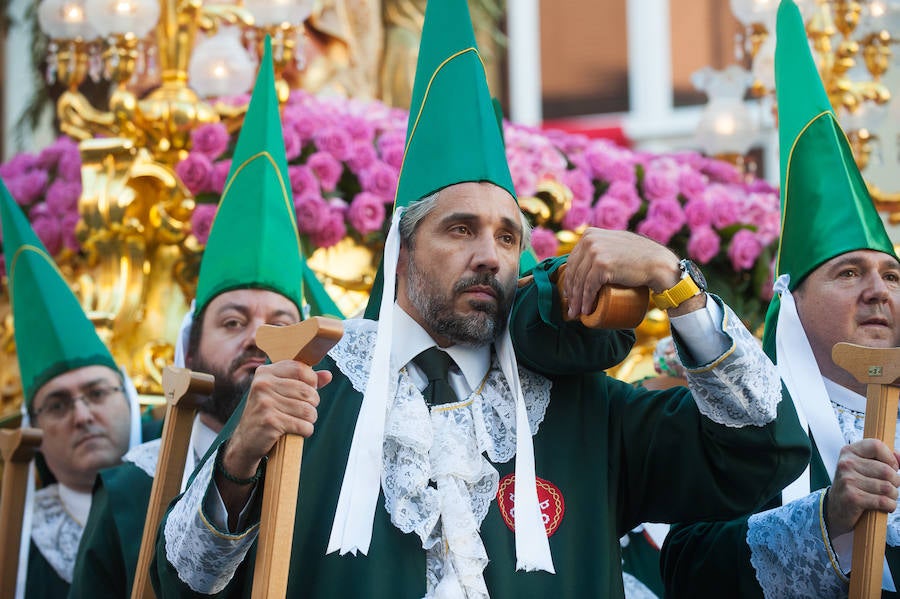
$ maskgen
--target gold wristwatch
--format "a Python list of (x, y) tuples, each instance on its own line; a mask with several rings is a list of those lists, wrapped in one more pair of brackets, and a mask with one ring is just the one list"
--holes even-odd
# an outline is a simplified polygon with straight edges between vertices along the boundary
[(677, 307), (688, 299), (706, 291), (707, 283), (702, 273), (695, 263), (688, 259), (684, 259), (679, 262), (679, 266), (682, 272), (682, 279), (672, 287), (659, 293), (651, 293), (651, 299), (657, 308), (664, 310)]

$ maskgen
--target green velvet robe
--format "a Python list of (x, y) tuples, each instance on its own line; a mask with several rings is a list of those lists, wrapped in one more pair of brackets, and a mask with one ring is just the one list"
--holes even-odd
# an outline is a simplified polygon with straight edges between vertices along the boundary
[[(91, 512), (85, 527), (75, 568), (70, 598), (116, 598), (129, 596), (135, 575), (152, 480), (143, 470), (132, 464), (102, 471), (95, 488)], [(628, 330), (612, 331), (587, 329), (576, 323), (546, 323), (537, 315), (537, 293), (518, 293), (517, 298), (517, 323), (512, 336), (519, 360), (539, 372), (551, 375), (563, 372), (578, 373), (602, 370), (615, 365), (626, 357), (634, 342), (634, 333)], [(520, 341), (536, 336), (544, 340), (542, 345)], [(554, 314), (560, 312), (556, 304)]]
[(29, 559), (26, 576), (27, 580), (25, 591), (25, 599), (53, 599), (65, 597), (69, 589), (69, 584), (59, 576), (34, 543), (30, 542)]
[[(662, 549), (661, 566), (667, 597), (676, 598), (715, 597), (746, 598), (762, 598), (763, 594), (751, 562), (751, 553), (747, 541), (749, 514), (726, 522), (684, 524), (673, 526)], [(813, 453), (810, 465), (810, 484), (812, 489), (823, 489), (832, 483), (813, 443)], [(886, 555), (895, 584), (900, 580), (900, 548), (886, 546)], [(760, 511), (771, 509), (781, 505), (780, 495), (775, 499), (767, 503)], [(883, 591), (882, 598), (896, 598), (900, 594)]]
[[(643, 521), (691, 521), (733, 517), (755, 509), (800, 473), (809, 456), (809, 441), (799, 426), (791, 402), (780, 401), (776, 420), (763, 427), (723, 427), (702, 416), (687, 388), (648, 393), (601, 374), (585, 375), (561, 374), (553, 377), (551, 400), (537, 434), (533, 437), (536, 475), (558, 486), (566, 507), (560, 526), (549, 540), (557, 574), (515, 571), (515, 536), (503, 521), (495, 500), (479, 530), (490, 560), (483, 574), (492, 599), (622, 597), (620, 537)], [(417, 536), (400, 532), (390, 521), (381, 495), (377, 504), (369, 556), (324, 554), (362, 397), (329, 358), (320, 365), (335, 372), (334, 380), (320, 392), (321, 400), (315, 434), (305, 443), (288, 590), (288, 597), (364, 597), (372, 599), (416, 598), (425, 595), (425, 553)], [(163, 522), (151, 574), (158, 597), (195, 597), (168, 561)], [(217, 597), (250, 596), (255, 556), (255, 543), (225, 589)], [(535, 345), (537, 355), (547, 352), (547, 340), (537, 329), (518, 340)], [(515, 459), (495, 465), (501, 478), (515, 471)], [(241, 413), (239, 408), (216, 442), (229, 437)]]

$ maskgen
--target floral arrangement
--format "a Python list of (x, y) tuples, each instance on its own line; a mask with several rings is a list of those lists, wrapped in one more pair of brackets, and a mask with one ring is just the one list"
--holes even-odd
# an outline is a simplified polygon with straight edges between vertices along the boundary
[[(555, 131), (544, 131), (505, 123), (508, 162), (519, 198), (539, 196), (543, 185), (551, 181), (572, 192), (564, 212), (551, 219), (538, 219), (531, 245), (540, 259), (556, 254), (566, 231), (578, 233), (587, 226), (637, 231), (702, 264), (711, 289), (722, 296), (753, 328), (763, 323), (766, 305), (771, 296), (772, 260), (780, 224), (778, 192), (762, 180), (749, 180), (731, 165), (693, 153), (659, 155), (622, 148), (606, 141)], [(405, 142), (407, 113), (378, 103), (312, 95), (295, 90), (283, 110), (282, 120), (288, 169), (301, 238), (306, 252), (332, 246), (348, 236), (378, 250), (388, 229)], [(77, 203), (80, 192), (80, 160), (76, 143), (65, 136), (38, 154), (21, 154), (0, 167), (0, 174), (51, 253), (79, 249), (74, 232), (78, 220)], [(230, 135), (223, 124), (209, 124), (192, 133), (192, 151), (174, 169), (198, 202), (191, 221), (194, 236), (204, 244), (229, 171), (236, 135)]]

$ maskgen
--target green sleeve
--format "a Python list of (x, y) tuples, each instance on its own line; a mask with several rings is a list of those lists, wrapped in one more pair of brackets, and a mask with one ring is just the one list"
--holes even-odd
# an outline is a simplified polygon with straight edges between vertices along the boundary
[(620, 424), (611, 428), (621, 456), (619, 470), (619, 513), (624, 515), (626, 528), (621, 534), (642, 522), (688, 522), (734, 518), (754, 511), (775, 495), (801, 472), (809, 458), (809, 440), (800, 426), (790, 400), (786, 396), (778, 403), (776, 419), (764, 426), (729, 427), (717, 424), (700, 413), (691, 393), (685, 388), (648, 392), (609, 378), (609, 393), (618, 399), (613, 402), (613, 422)]
[(73, 574), (73, 581), (69, 594), (69, 599), (108, 597), (113, 598), (128, 597), (130, 588), (126, 588), (126, 569), (120, 549), (120, 540), (106, 489), (98, 476), (98, 484), (94, 491), (90, 512), (79, 547)]
[(522, 366), (546, 376), (570, 375), (602, 371), (621, 362), (632, 348), (635, 340), (634, 332), (630, 330), (589, 329), (579, 322), (563, 321), (558, 292), (540, 268), (552, 260), (536, 266), (534, 273), (535, 282), (518, 290), (512, 311), (510, 331), (518, 361)]

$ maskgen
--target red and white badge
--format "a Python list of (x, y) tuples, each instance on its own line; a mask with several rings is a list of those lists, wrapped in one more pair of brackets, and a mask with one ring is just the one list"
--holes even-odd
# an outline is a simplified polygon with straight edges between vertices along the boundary
[[(536, 477), (538, 502), (547, 536), (552, 536), (560, 526), (565, 510), (564, 500), (560, 489), (549, 481)], [(514, 531), (515, 511), (515, 474), (509, 474), (500, 480), (497, 495), (498, 506), (504, 521), (510, 530)]]

